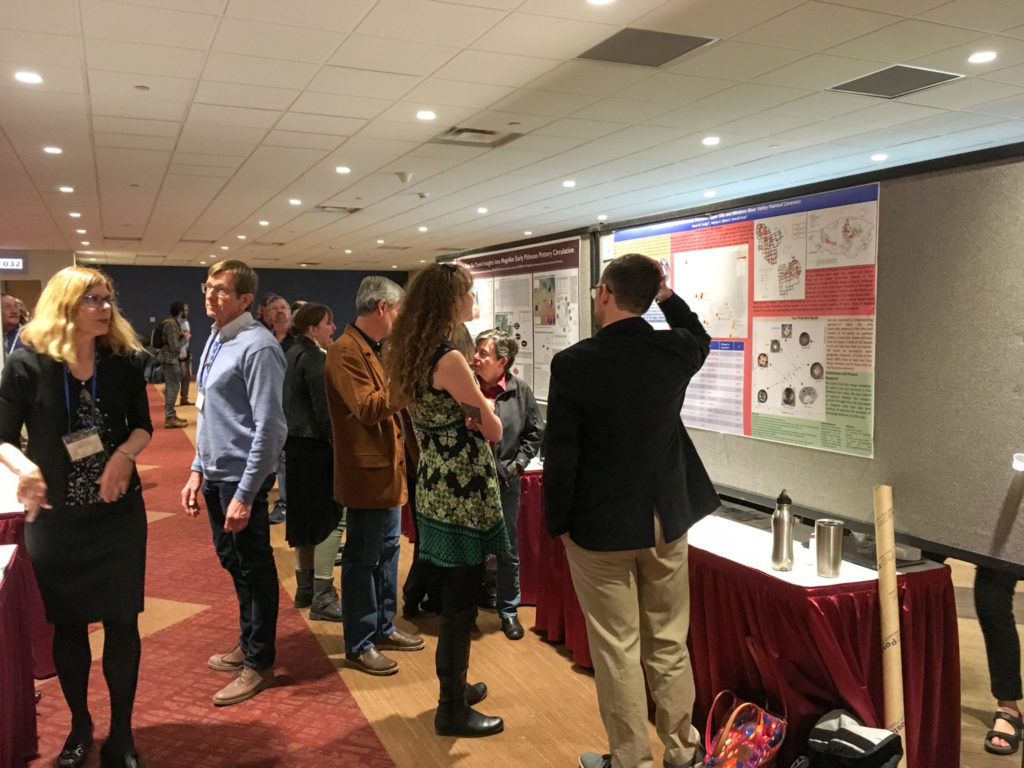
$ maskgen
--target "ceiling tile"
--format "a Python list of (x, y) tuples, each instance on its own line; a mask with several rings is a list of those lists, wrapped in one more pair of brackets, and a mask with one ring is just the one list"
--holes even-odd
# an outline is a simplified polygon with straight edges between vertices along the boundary
[(278, 0), (232, 0), (228, 6), (226, 15), (230, 17), (281, 25), (287, 25), (346, 32), (352, 31), (366, 13), (374, 4), (374, 0), (350, 0), (340, 3), (335, 0), (289, 0), (285, 3)]
[(185, 48), (205, 48), (215, 29), (217, 18), (213, 15), (182, 12), (101, 0), (81, 0), (82, 24), (85, 37), (128, 42)]
[(292, 105), (291, 110), (298, 113), (318, 114), (334, 116), (369, 119), (378, 115), (391, 104), (391, 100), (365, 97), (345, 96), (305, 91)]
[(91, 69), (172, 77), (182, 77), (193, 78), (197, 77), (202, 66), (203, 51), (195, 49), (170, 47), (129, 42), (94, 39), (85, 39), (86, 62)]
[(439, 45), (461, 47), (468, 45), (502, 19), (506, 15), (499, 10), (460, 5), (451, 5), (421, 0), (379, 0), (355, 31), (359, 34)]
[(451, 80), (518, 87), (522, 86), (547, 73), (559, 65), (559, 61), (555, 59), (472, 50), (466, 50), (455, 56), (434, 74), (439, 78)]
[(396, 100), (401, 98), (421, 82), (421, 78), (417, 76), (382, 72), (333, 66), (325, 66), (312, 80), (307, 87), (308, 91)]
[(813, 1), (801, 5), (768, 21), (761, 23), (736, 37), (738, 41), (754, 43), (769, 41), (778, 46), (813, 51), (822, 51), (866, 33), (894, 23), (899, 19), (889, 15)]
[(431, 45), (417, 42), (354, 34), (349, 36), (330, 59), (328, 64), (375, 71), (424, 76), (434, 73), (446, 62), (459, 53), (459, 47)]
[(998, 32), (1024, 24), (1024, 4), (1015, 0), (954, 0), (920, 14), (920, 18), (930, 21), (992, 32)]
[(203, 78), (208, 80), (270, 87), (302, 89), (318, 71), (320, 65), (311, 63), (286, 61), (258, 56), (248, 56), (217, 52), (211, 52), (203, 69)]
[[(33, 67), (79, 67), (82, 59), (82, 44), (79, 37), (70, 35), (39, 33), (5, 29), (0, 31), (0, 61), (8, 62), (22, 66)], [(46, 80), (46, 72), (40, 72)]]
[(333, 135), (339, 138), (352, 135), (360, 129), (366, 123), (365, 119), (358, 118), (308, 114), (291, 111), (285, 114), (276, 125), (278, 130), (315, 134)]
[(508, 16), (495, 25), (492, 29), (471, 43), (472, 49), (540, 57), (573, 58), (619, 31), (619, 27), (614, 25), (537, 16), (517, 13)]
[(345, 37), (338, 32), (268, 24), (237, 19), (223, 19), (218, 29), (212, 50), (218, 52), (263, 57), (298, 62), (310, 62), (321, 63), (332, 54)]
[(195, 96), (195, 103), (236, 107), (247, 107), (278, 111), (288, 109), (301, 91), (294, 89), (287, 89), (219, 82), (204, 80), (199, 83)]

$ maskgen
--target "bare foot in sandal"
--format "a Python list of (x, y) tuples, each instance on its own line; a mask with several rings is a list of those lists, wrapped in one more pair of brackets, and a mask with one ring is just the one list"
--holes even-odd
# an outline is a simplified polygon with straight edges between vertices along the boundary
[(994, 715), (993, 726), (985, 736), (985, 750), (994, 754), (1010, 755), (1015, 753), (1019, 746), (1024, 728), (1024, 720), (1016, 702), (1000, 700), (996, 711)]

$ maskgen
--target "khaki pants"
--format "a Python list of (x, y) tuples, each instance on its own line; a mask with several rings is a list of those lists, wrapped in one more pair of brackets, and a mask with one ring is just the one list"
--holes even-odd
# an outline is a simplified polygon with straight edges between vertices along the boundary
[(648, 549), (603, 552), (586, 550), (567, 540), (565, 547), (576, 592), (585, 617), (601, 715), (608, 736), (613, 768), (651, 768), (653, 759), (647, 728), (647, 704), (642, 659), (656, 706), (655, 726), (665, 749), (665, 763), (680, 766), (691, 760), (701, 736), (691, 723), (695, 688), (686, 642), (689, 622), (688, 556), (686, 535), (668, 545), (664, 541), (659, 520), (655, 518), (656, 545)]

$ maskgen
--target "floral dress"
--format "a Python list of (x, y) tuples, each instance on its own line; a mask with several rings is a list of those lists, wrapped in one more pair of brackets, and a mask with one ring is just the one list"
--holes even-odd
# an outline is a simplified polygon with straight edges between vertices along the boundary
[[(467, 428), (461, 407), (449, 393), (428, 386), (417, 396), (410, 409), (420, 442), (416, 492), (416, 510), (420, 557), (442, 567), (452, 567), (482, 563), (489, 554), (496, 554), (510, 548), (502, 511), (497, 474), (491, 449), (483, 435)], [(438, 350), (435, 360), (454, 347), (447, 345)]]

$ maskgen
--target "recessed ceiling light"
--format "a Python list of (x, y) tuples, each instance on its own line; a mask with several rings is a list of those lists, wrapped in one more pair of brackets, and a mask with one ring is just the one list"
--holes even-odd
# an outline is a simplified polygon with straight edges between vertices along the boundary
[(242, 234), (236, 235), (237, 239), (244, 240), (246, 239), (246, 235)]
[(477, 213), (482, 214), (486, 214), (489, 210), (485, 207), (478, 207), (477, 209)]
[(566, 188), (572, 188), (576, 186), (576, 182), (573, 180), (566, 180), (562, 182), (562, 186)]
[(74, 192), (74, 188), (70, 186), (61, 186), (60, 188), (59, 186), (59, 191), (63, 193), (72, 193)]
[(347, 254), (351, 254), (352, 252), (352, 250), (350, 249), (345, 249), (344, 253), (345, 252)]
[(717, 146), (720, 142), (720, 137), (716, 136), (708, 136), (703, 139), (702, 142), (705, 146)]
[(292, 198), (293, 199), (289, 199), (289, 204), (295, 206), (301, 205), (301, 201), (300, 199)]
[(386, 242), (382, 239), (378, 239), (376, 240), (377, 244), (383, 244)]
[(219, 247), (222, 250), (228, 250), (229, 248), (229, 246), (223, 245)]
[(81, 217), (81, 213), (77, 212), (69, 212), (69, 216), (73, 218), (79, 218)]
[(528, 230), (523, 232), (523, 233), (525, 236), (529, 236), (533, 234), (532, 231)]
[(346, 166), (337, 166), (335, 170), (339, 174), (349, 174), (352, 170)]
[(997, 58), (997, 53), (993, 51), (980, 51), (975, 53), (974, 53), (968, 57), (968, 62), (974, 64), (988, 63)]
[(418, 231), (423, 232), (427, 232), (428, 230), (429, 229), (425, 226), (420, 226), (419, 228), (418, 226)]
[(20, 71), (15, 73), (15, 79), (22, 83), (31, 84), (39, 84), (43, 82), (43, 78), (37, 73), (29, 71)]
[(416, 113), (417, 119), (425, 121), (435, 120), (436, 114), (430, 110), (421, 110)]
[(86, 246), (88, 246), (92, 243), (89, 241), (81, 241), (81, 245)]
[(57, 155), (62, 154), (62, 150), (60, 147), (52, 146), (45, 146), (43, 149), (44, 152), (48, 154)]
[(87, 230), (85, 229), (81, 229), (81, 228), (75, 230), (77, 234), (86, 234)]
[(258, 223), (259, 225), (264, 227), (269, 226), (269, 221), (265, 220), (260, 220)]
[(888, 155), (884, 153), (876, 153), (871, 156), (871, 160), (875, 162), (880, 162), (884, 161), (888, 159)]
[(704, 192), (704, 197), (707, 198), (711, 198), (715, 197), (716, 193), (714, 190), (708, 190)]

